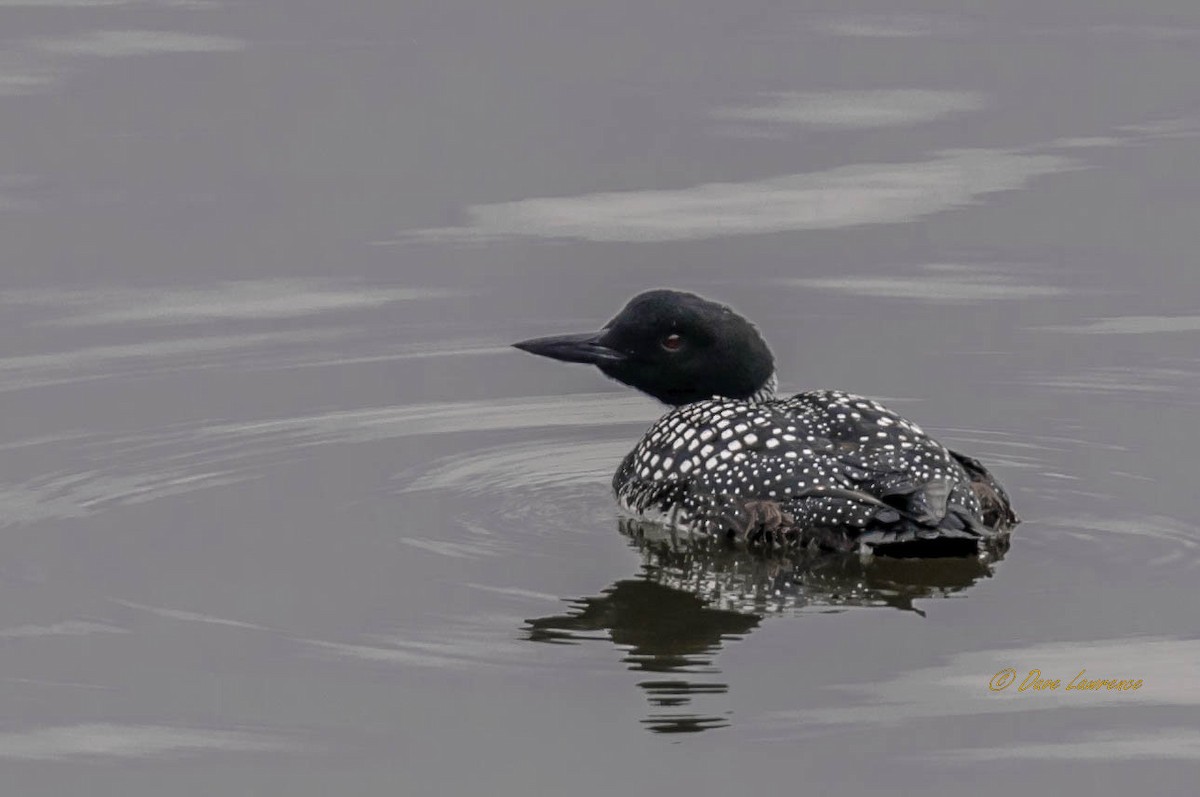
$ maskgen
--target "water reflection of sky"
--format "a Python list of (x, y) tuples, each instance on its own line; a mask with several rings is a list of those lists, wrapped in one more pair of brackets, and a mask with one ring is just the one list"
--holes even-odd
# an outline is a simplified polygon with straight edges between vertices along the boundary
[(965, 150), (943, 153), (916, 163), (868, 164), (840, 167), (822, 172), (786, 175), (746, 183), (709, 183), (680, 189), (609, 192), (572, 197), (528, 199), (469, 208), (470, 224), (461, 230), (422, 230), (417, 238), (532, 236), (618, 242), (661, 242), (802, 230), (834, 229), (869, 224), (903, 223), (971, 203), (983, 195), (1022, 188), (1033, 178), (1079, 168), (1076, 162), (1061, 156), (998, 150)]

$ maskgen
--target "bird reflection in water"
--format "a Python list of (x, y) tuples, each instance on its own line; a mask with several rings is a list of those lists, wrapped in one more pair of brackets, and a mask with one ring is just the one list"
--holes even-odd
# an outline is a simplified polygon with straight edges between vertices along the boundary
[(604, 631), (611, 642), (629, 652), (624, 660), (632, 670), (655, 676), (640, 683), (653, 709), (642, 724), (658, 734), (696, 732), (730, 725), (728, 714), (707, 716), (689, 711), (695, 696), (727, 693), (728, 685), (712, 679), (721, 674), (712, 662), (725, 643), (746, 636), (768, 616), (841, 611), (854, 606), (890, 607), (923, 615), (914, 600), (952, 595), (991, 575), (993, 565), (1003, 557), (1006, 546), (997, 546), (984, 555), (967, 558), (919, 559), (861, 558), (857, 556), (791, 552), (762, 553), (717, 540), (698, 540), (635, 520), (622, 519), (620, 530), (642, 554), (643, 564), (638, 577), (620, 580), (597, 596), (572, 600), (568, 613), (528, 620), (526, 630), (528, 640), (573, 645)]

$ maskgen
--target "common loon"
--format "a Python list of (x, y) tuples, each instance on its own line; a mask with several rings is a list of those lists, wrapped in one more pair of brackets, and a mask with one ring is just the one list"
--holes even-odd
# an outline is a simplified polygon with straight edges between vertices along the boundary
[(615, 473), (612, 486), (622, 507), (636, 516), (683, 530), (736, 537), (749, 543), (898, 556), (957, 556), (983, 551), (1002, 540), (1018, 521), (1005, 491), (978, 461), (943, 447), (915, 424), (869, 398), (825, 389), (777, 398), (774, 358), (755, 326), (729, 308), (690, 293), (661, 289), (638, 294), (600, 332), (537, 338), (513, 344), (521, 350), (563, 361), (594, 364), (606, 375), (675, 407), (651, 427)]

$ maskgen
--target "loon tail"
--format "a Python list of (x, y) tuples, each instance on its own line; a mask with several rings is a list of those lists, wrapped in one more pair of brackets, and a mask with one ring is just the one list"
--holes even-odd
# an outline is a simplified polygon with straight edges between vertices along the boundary
[(948, 478), (918, 484), (907, 480), (892, 484), (888, 489), (881, 491), (881, 500), (889, 508), (878, 511), (860, 535), (853, 540), (858, 550), (893, 557), (950, 557), (971, 555), (980, 551), (989, 539), (1002, 532), (981, 521), (973, 512), (957, 503), (953, 497), (955, 483)]
[(982, 511), (978, 516), (954, 502), (952, 496), (953, 484), (949, 481), (935, 481), (917, 485), (903, 480), (889, 489), (882, 490), (883, 501), (896, 510), (895, 515), (876, 514), (878, 525), (871, 527), (856, 541), (863, 547), (881, 555), (908, 557), (962, 556), (1006, 544), (1008, 531), (1020, 522), (1006, 492), (991, 474), (978, 460), (951, 450), (950, 455), (961, 465), (969, 479), (968, 487), (980, 503)]
[(1021, 521), (1012, 508), (1009, 496), (992, 475), (978, 460), (950, 449), (951, 456), (964, 468), (971, 480), (971, 488), (982, 504), (984, 524), (997, 531), (1008, 531)]

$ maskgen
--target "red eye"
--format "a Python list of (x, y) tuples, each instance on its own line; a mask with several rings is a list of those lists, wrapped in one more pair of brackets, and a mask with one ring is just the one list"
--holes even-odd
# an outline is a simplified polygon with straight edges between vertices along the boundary
[(676, 351), (683, 347), (683, 340), (680, 335), (672, 333), (663, 339), (661, 342), (663, 348), (669, 351)]

